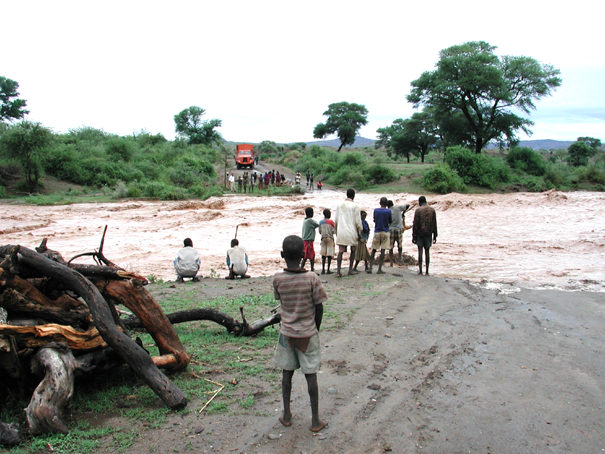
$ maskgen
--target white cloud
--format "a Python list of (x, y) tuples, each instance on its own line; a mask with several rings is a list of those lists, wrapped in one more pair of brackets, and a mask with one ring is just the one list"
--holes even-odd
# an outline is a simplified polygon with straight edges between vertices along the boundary
[(600, 41), (600, 14), (594, 1), (580, 0), (568, 8), (554, 7), (551, 2), (512, 0), (505, 4), (481, 1), (429, 1), (412, 5), (398, 1), (299, 1), (226, 1), (220, 2), (178, 1), (168, 3), (155, 1), (99, 2), (59, 1), (21, 1), (3, 5), (3, 35), (12, 37), (3, 48), (1, 75), (19, 81), (22, 98), (27, 99), (32, 118), (60, 132), (86, 125), (125, 135), (141, 129), (174, 137), (173, 115), (192, 104), (206, 108), (207, 118), (222, 119), (221, 135), (230, 140), (252, 141), (271, 140), (283, 142), (311, 140), (314, 125), (323, 120), (322, 113), (331, 102), (348, 101), (367, 105), (370, 123), (361, 131), (365, 137), (375, 137), (375, 131), (399, 117), (408, 117), (414, 111), (406, 101), (411, 81), (434, 67), (441, 49), (470, 40), (484, 40), (497, 47), (500, 54), (527, 55), (562, 69), (563, 85), (551, 98), (540, 101), (531, 118), (536, 122), (533, 138), (546, 138), (542, 134), (557, 134), (556, 138), (573, 140), (579, 135), (603, 136), (602, 118), (579, 122), (566, 120), (574, 111), (604, 106), (605, 58), (593, 46)]

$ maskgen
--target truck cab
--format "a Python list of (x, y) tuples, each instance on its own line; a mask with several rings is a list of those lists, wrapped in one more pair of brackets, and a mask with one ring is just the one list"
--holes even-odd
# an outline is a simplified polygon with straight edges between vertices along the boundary
[(254, 148), (252, 144), (237, 144), (236, 147), (235, 160), (237, 168), (239, 169), (247, 167), (251, 169), (254, 167)]

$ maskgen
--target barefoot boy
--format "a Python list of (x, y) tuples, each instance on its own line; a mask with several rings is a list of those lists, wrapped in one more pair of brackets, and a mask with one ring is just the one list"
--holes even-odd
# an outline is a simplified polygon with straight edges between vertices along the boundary
[(315, 231), (320, 225), (313, 219), (314, 211), (312, 207), (306, 207), (305, 212), (306, 217), (303, 222), (302, 233), (302, 237), (304, 244), (303, 260), (300, 268), (304, 268), (307, 258), (309, 261), (311, 271), (314, 271), (315, 252), (314, 249)]
[(328, 298), (316, 273), (307, 272), (299, 266), (303, 255), (303, 239), (292, 234), (283, 240), (281, 255), (287, 266), (284, 271), (276, 274), (273, 279), (274, 295), (281, 305), (281, 320), (279, 340), (275, 352), (275, 361), (277, 366), (282, 369), (282, 381), (283, 413), (279, 420), (286, 428), (292, 424), (292, 415), (290, 409), (292, 378), (295, 370), (299, 368), (306, 378), (312, 413), (311, 432), (320, 432), (328, 423), (320, 420), (318, 409), (319, 394), (317, 379), (320, 363), (320, 348), (318, 331), (321, 324), (323, 312), (323, 302)]
[[(319, 232), (321, 235), (321, 249), (320, 247), (322, 268), (321, 274), (333, 274), (330, 270), (331, 262), (334, 255), (335, 243), (334, 241), (335, 225), (331, 219), (331, 212), (328, 208), (323, 210), (324, 218), (319, 224)], [(327, 272), (325, 267), (327, 260)]]

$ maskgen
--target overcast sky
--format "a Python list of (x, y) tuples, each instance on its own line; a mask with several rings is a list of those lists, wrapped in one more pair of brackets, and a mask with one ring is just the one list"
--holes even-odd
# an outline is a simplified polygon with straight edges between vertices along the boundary
[(565, 3), (539, 0), (479, 1), (426, 1), (422, 2), (334, 0), (280, 1), (249, 0), (243, 1), (46, 1), (10, 0), (2, 3), (0, 74), (18, 82), (21, 98), (27, 100), (30, 120), (38, 121), (57, 132), (88, 126), (123, 135), (143, 130), (174, 138), (174, 115), (192, 104), (206, 109), (205, 119), (222, 119), (219, 131), (226, 140), (292, 142), (313, 140), (312, 132), (330, 103), (344, 101), (363, 104), (369, 109), (368, 124), (359, 135), (375, 139), (377, 128), (388, 126), (396, 118), (409, 118), (415, 111), (406, 100), (411, 81), (435, 66), (442, 48), (481, 39), (497, 47), (496, 54), (529, 56), (560, 69), (563, 82), (551, 97), (540, 100), (530, 118), (535, 122), (532, 139), (574, 140), (580, 135), (605, 139), (605, 59), (601, 3), (595, 0), (577, 0)]

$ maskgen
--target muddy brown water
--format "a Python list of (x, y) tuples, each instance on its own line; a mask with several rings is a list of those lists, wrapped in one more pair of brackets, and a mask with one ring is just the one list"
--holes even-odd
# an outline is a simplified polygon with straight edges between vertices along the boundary
[[(0, 205), (0, 244), (19, 244), (32, 248), (48, 237), (48, 246), (62, 253), (65, 258), (98, 248), (104, 226), (108, 225), (104, 254), (117, 264), (146, 276), (152, 275), (165, 280), (175, 279), (172, 261), (184, 238), (191, 237), (202, 258), (201, 275), (225, 276), (227, 272), (224, 260), (226, 250), (235, 233), (250, 257), (250, 275), (270, 275), (283, 267), (279, 254), (282, 239), (289, 234), (300, 234), (306, 206), (313, 206), (318, 222), (325, 207), (334, 210), (345, 197), (344, 192), (323, 189), (300, 196), (268, 197), (236, 195), (199, 201), (158, 202), (154, 201), (125, 201), (113, 203), (90, 203), (61, 206), (30, 206), (4, 203)], [(474, 195), (452, 194), (428, 197), (430, 203), (437, 211), (439, 234), (437, 243), (431, 250), (431, 270), (434, 275), (466, 279), (488, 286), (517, 286), (579, 290), (605, 291), (605, 194), (593, 192), (564, 192), (551, 191), (543, 193), (523, 193)], [(358, 193), (355, 201), (367, 211), (372, 229), (371, 214), (382, 194)], [(416, 202), (417, 194), (384, 194), (398, 204)], [(416, 256), (416, 248), (411, 242), (411, 233), (404, 233), (404, 252)], [(413, 209), (405, 217), (409, 225), (413, 218)], [(319, 247), (319, 235), (316, 241), (316, 251)]]

